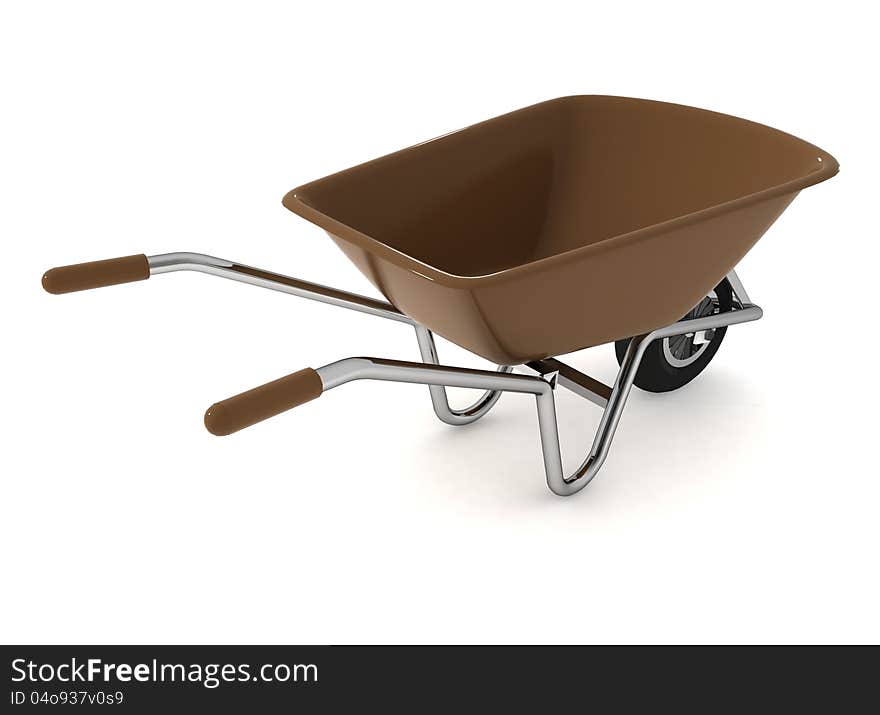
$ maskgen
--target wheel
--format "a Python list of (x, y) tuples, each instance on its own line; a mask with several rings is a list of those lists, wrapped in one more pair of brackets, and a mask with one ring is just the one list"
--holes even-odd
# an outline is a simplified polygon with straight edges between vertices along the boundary
[[(677, 389), (688, 383), (703, 371), (718, 350), (726, 332), (726, 326), (712, 330), (709, 342), (695, 343), (695, 334), (675, 336), (655, 341), (647, 347), (634, 381), (635, 386), (650, 392), (665, 392)], [(733, 291), (726, 278), (693, 309), (685, 315), (683, 319), (695, 318), (731, 310), (733, 306)], [(618, 363), (622, 364), (630, 339), (616, 341), (615, 350)]]

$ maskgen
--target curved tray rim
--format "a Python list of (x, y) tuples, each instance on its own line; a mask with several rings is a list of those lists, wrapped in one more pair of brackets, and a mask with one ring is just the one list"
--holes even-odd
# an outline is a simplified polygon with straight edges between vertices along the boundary
[[(304, 184), (288, 192), (281, 201), (285, 208), (317, 225), (330, 233), (394, 264), (447, 287), (471, 289), (531, 273), (543, 272), (561, 264), (585, 258), (617, 247), (622, 243), (637, 243), (641, 240), (767, 200), (793, 193), (831, 178), (839, 172), (839, 163), (831, 154), (800, 138), (769, 126), (731, 115), (690, 106), (653, 100), (607, 95), (569, 95), (539, 103), (465, 127)], [(421, 146), (517, 112), (552, 103), (569, 101), (586, 97), (593, 98), (623, 99), (679, 107), (723, 117), (766, 129), (796, 140), (814, 149), (817, 154), (817, 169), (801, 177), (639, 229), (609, 237), (598, 242), (484, 275), (459, 275), (445, 271), (398, 250), (318, 210), (306, 202), (302, 196), (312, 186), (353, 169), (367, 166)]]

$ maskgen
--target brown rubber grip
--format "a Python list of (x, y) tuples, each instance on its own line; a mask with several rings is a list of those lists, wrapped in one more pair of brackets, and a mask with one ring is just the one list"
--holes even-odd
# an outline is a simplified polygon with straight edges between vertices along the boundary
[(205, 425), (209, 432), (218, 436), (228, 435), (312, 400), (320, 396), (323, 390), (323, 384), (319, 375), (314, 369), (307, 368), (214, 404), (206, 412), (204, 418)]
[(42, 284), (47, 293), (60, 294), (149, 279), (150, 271), (147, 257), (143, 254), (135, 255), (53, 268), (46, 272), (42, 278)]

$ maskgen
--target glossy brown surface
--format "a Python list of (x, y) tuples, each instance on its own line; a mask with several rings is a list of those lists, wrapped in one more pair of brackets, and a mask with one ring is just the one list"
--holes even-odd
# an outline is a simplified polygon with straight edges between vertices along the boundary
[(839, 168), (833, 156), (793, 136), (742, 119), (684, 106), (619, 97), (579, 96), (549, 101), (484, 122), (299, 187), (283, 198), (285, 207), (324, 228), (354, 263), (396, 307), (435, 332), (499, 364), (517, 364), (646, 332), (679, 319), (728, 273), (803, 188), (832, 177)]
[(124, 257), (97, 261), (52, 268), (42, 276), (42, 285), (48, 293), (59, 294), (148, 279), (150, 274), (149, 264), (144, 254)]
[(204, 422), (208, 431), (217, 436), (225, 436), (269, 418), (319, 397), (323, 390), (323, 384), (317, 372), (309, 367), (279, 379), (242, 393), (212, 405), (205, 413)]

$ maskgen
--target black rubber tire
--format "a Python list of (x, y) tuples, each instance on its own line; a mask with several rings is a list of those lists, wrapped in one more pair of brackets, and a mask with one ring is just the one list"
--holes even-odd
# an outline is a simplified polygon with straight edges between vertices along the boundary
[[(676, 367), (669, 363), (664, 354), (662, 340), (657, 340), (647, 347), (633, 384), (644, 390), (657, 393), (672, 391), (685, 385), (698, 376), (710, 362), (718, 350), (726, 332), (726, 327), (715, 329), (715, 334), (707, 347), (693, 363), (682, 367)], [(733, 291), (726, 277), (715, 289), (720, 312), (731, 310), (733, 305)], [(622, 364), (630, 339), (616, 340), (615, 349), (618, 364)]]

